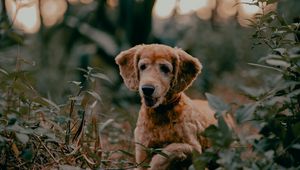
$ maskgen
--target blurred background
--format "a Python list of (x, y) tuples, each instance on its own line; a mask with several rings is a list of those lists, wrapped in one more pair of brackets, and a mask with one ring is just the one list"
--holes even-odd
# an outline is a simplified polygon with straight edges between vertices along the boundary
[[(127, 128), (131, 134), (136, 118), (140, 103), (137, 93), (129, 91), (124, 85), (114, 60), (115, 56), (120, 52), (140, 43), (160, 43), (179, 47), (200, 60), (204, 66), (204, 70), (187, 93), (194, 98), (203, 98), (205, 92), (216, 94), (228, 102), (244, 103), (246, 99), (239, 93), (243, 85), (260, 86), (261, 80), (272, 81), (267, 75), (262, 75), (246, 63), (254, 63), (268, 52), (266, 47), (262, 46), (253, 48), (254, 43), (252, 39), (253, 31), (250, 20), (258, 13), (265, 11), (279, 11), (290, 22), (298, 18), (300, 11), (300, 0), (281, 0), (274, 5), (258, 4), (260, 7), (255, 6), (255, 1), (249, 0), (0, 0), (0, 67), (9, 70), (15, 68), (17, 56), (23, 59), (22, 69), (30, 71), (30, 76), (38, 91), (47, 98), (59, 104), (68, 100), (68, 96), (74, 92), (69, 81), (83, 81), (84, 77), (78, 68), (86, 69), (90, 67), (98, 68), (100, 72), (109, 77), (110, 81), (98, 81), (97, 90), (103, 100), (99, 110), (103, 123), (110, 118), (124, 123), (120, 124), (116, 123), (113, 131), (121, 131)], [(117, 132), (107, 134), (113, 142), (113, 135), (121, 135)], [(123, 134), (128, 139), (133, 135)]]

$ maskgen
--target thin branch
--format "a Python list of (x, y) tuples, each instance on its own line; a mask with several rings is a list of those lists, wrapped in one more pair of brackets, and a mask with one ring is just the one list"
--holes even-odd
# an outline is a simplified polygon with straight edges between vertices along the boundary
[(49, 149), (43, 142), (39, 137), (40, 136), (34, 135), (39, 141), (41, 144), (46, 150), (51, 157), (55, 162), (56, 163), (57, 163), (58, 165), (59, 161), (55, 159), (55, 158)]
[[(67, 123), (67, 128), (66, 132), (65, 143), (68, 147), (69, 144), (71, 131), (71, 118), (74, 111), (75, 101), (76, 100), (71, 100), (69, 115), (69, 119)], [(80, 88), (80, 89), (76, 96), (79, 96), (83, 90), (83, 88)]]

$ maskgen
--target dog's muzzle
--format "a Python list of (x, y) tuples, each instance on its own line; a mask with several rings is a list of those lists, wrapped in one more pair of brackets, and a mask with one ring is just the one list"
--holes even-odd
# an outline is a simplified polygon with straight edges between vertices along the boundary
[(155, 90), (155, 87), (152, 85), (143, 85), (141, 89), (143, 94), (144, 99), (146, 106), (151, 107), (155, 105), (157, 101), (157, 99), (152, 96)]
[(142, 91), (145, 96), (150, 97), (151, 97), (154, 91), (155, 91), (155, 87), (151, 85), (143, 85), (142, 87)]

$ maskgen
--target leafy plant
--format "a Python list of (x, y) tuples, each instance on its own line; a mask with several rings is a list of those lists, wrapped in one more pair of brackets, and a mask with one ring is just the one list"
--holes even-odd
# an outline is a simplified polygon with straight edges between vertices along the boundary
[[(253, 36), (256, 45), (266, 45), (270, 50), (270, 54), (265, 57), (260, 58), (259, 64), (254, 63), (250, 63), (250, 65), (261, 68), (261, 74), (266, 74), (265, 69), (269, 70), (273, 73), (267, 76), (273, 80), (264, 86), (266, 86), (264, 90), (259, 90), (256, 88), (242, 88), (244, 92), (252, 101), (252, 102), (238, 106), (234, 104), (227, 104), (217, 97), (210, 94), (206, 94), (208, 100), (212, 108), (216, 110), (217, 125), (212, 125), (206, 129), (203, 135), (211, 139), (212, 147), (208, 149), (202, 154), (196, 157), (194, 163), (194, 168), (200, 169), (206, 166), (221, 169), (300, 169), (300, 106), (300, 49), (298, 36), (299, 34), (300, 23), (287, 23), (283, 17), (274, 11), (268, 12), (262, 10), (262, 13), (256, 15), (255, 20), (251, 21), (255, 32)], [(269, 4), (275, 3), (275, 1), (258, 0), (257, 5), (262, 3)]]
[(100, 133), (114, 120), (110, 119), (102, 124), (97, 109), (102, 100), (97, 90), (97, 83), (99, 80), (110, 81), (108, 77), (94, 68), (88, 67), (87, 70), (80, 69), (83, 73), (85, 78), (85, 82), (70, 81), (70, 88), (72, 92), (67, 103), (61, 104), (57, 104), (50, 99), (44, 97), (34, 88), (34, 78), (29, 71), (22, 69), (23, 63), (32, 63), (23, 59), (18, 56), (15, 71), (9, 71), (0, 67), (0, 146), (1, 158), (0, 165), (1, 169), (35, 169), (59, 167), (60, 168), (73, 168), (77, 167), (84, 168), (98, 168), (102, 167), (109, 168), (135, 167), (137, 165), (129, 159), (125, 157), (119, 160), (112, 160), (109, 156), (116, 152), (127, 156), (131, 151), (106, 151), (102, 149)]

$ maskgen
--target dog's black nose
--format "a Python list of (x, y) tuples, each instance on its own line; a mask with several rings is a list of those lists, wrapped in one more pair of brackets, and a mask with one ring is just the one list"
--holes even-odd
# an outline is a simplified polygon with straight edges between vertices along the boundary
[(143, 87), (142, 85), (142, 90), (144, 95), (147, 96), (151, 96), (153, 93), (155, 89), (155, 87), (151, 85), (144, 85)]

